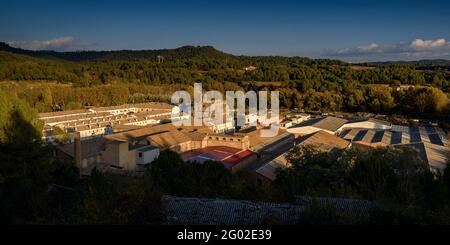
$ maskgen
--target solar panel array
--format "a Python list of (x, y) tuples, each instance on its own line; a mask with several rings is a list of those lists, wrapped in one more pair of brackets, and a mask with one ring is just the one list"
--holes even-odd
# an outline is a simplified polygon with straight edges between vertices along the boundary
[(436, 134), (438, 133), (435, 127), (425, 127), (425, 129), (428, 135), (432, 134)]
[(374, 135), (371, 142), (373, 142), (371, 143), (381, 142), (384, 135), (386, 131), (382, 130), (384, 131), (377, 131)]
[(443, 144), (442, 140), (438, 134), (437, 133), (435, 134), (429, 134), (428, 136), (431, 143), (434, 144), (440, 145), (444, 146), (444, 142)]
[(441, 134), (436, 127), (421, 127), (413, 126), (411, 127), (394, 128), (393, 130), (357, 129), (346, 130), (339, 136), (342, 138), (353, 141), (361, 141), (369, 143), (382, 143), (396, 145), (394, 144), (411, 143), (415, 143), (426, 142), (437, 145), (445, 146), (444, 137), (446, 136)]
[(415, 126), (411, 126), (413, 127), (409, 127), (410, 141), (411, 143), (415, 143), (420, 142), (422, 141), (420, 133), (420, 131), (419, 127)]
[(360, 131), (359, 131), (355, 137), (354, 136), (353, 141), (361, 141), (364, 137), (368, 131), (369, 130), (362, 130)]

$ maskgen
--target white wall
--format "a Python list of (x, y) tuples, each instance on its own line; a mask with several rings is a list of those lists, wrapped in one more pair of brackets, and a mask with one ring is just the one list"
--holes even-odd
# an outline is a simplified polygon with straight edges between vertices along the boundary
[(214, 125), (214, 129), (215, 133), (220, 133), (227, 132), (227, 131), (235, 129), (234, 124), (232, 121), (230, 122), (228, 122), (220, 124)]
[(339, 131), (346, 128), (357, 128), (374, 129), (391, 129), (391, 126), (389, 126), (382, 124), (377, 123), (368, 121), (362, 121), (364, 122), (347, 123), (342, 126), (338, 131)]
[(321, 130), (334, 135), (335, 133), (332, 131), (322, 129), (310, 126), (306, 126), (302, 127), (289, 128), (286, 130), (290, 133), (295, 134), (305, 135), (310, 134), (317, 132)]
[(289, 128), (290, 127), (294, 125), (295, 124), (291, 121), (286, 121), (288, 122), (284, 122), (280, 123), (280, 127), (283, 129)]
[[(142, 151), (136, 150), (136, 164), (140, 165), (144, 165), (148, 164), (152, 162), (158, 157), (160, 152), (158, 148), (153, 148), (155, 149), (144, 151)], [(141, 157), (140, 155), (141, 152)]]

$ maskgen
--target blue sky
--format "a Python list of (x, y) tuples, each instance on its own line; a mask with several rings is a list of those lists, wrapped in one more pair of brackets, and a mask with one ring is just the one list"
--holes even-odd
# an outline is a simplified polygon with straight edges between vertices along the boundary
[(450, 2), (443, 1), (319, 1), (218, 1), (185, 0), (147, 1), (128, 0), (124, 1), (49, 0), (31, 1), (19, 0), (9, 1), (2, 1), (0, 12), (0, 40), (8, 42), (13, 46), (32, 49), (75, 50), (157, 49), (178, 47), (184, 45), (211, 45), (228, 53), (250, 55), (278, 55), (338, 58), (353, 61), (380, 60), (410, 60), (428, 58), (450, 58)]

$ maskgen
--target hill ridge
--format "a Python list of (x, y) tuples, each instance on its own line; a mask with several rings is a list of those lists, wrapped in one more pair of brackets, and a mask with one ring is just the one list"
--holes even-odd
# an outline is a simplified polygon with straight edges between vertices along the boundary
[(13, 47), (4, 42), (0, 42), (0, 51), (4, 51), (12, 53), (30, 56), (40, 58), (53, 58), (76, 62), (85, 61), (108, 60), (139, 60), (146, 59), (155, 60), (158, 55), (162, 55), (166, 59), (187, 59), (197, 57), (228, 58), (234, 57), (233, 55), (225, 53), (209, 45), (203, 46), (185, 45), (174, 49), (134, 50), (121, 50), (99, 51), (88, 50), (63, 52), (48, 50), (41, 50), (37, 51), (18, 48)]

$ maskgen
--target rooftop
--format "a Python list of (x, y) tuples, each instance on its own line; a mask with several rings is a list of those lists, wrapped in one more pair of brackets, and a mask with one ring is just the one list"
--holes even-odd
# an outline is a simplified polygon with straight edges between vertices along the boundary
[(286, 224), (293, 224), (297, 223), (300, 216), (300, 207), (292, 204), (283, 204), (260, 202), (237, 200), (213, 199), (199, 198), (186, 198), (170, 196), (163, 196), (162, 199), (163, 206), (166, 210), (167, 215), (166, 220), (166, 224), (175, 225), (234, 225), (238, 224), (245, 225), (257, 225), (270, 222), (271, 218), (278, 220)]
[(249, 150), (243, 150), (235, 148), (224, 146), (214, 146), (210, 147), (207, 147), (187, 152), (181, 154), (182, 159), (185, 161), (196, 161), (201, 163), (208, 160), (218, 161), (223, 162), (225, 166), (229, 168), (234, 166), (238, 164), (247, 158), (255, 155), (256, 154)]
[(154, 134), (147, 137), (147, 139), (150, 143), (150, 144), (158, 147), (161, 149), (167, 149), (171, 147), (191, 140), (186, 133), (176, 130), (168, 132), (163, 132), (158, 134)]
[(278, 169), (285, 168), (289, 166), (290, 165), (287, 161), (285, 157), (286, 157), (286, 153), (284, 153), (273, 160), (265, 164), (256, 170), (257, 173), (273, 181), (274, 180), (276, 179)]
[(346, 129), (339, 135), (344, 139), (354, 142), (361, 142), (369, 144), (380, 143), (387, 145), (404, 144), (425, 142), (430, 144), (444, 146), (448, 146), (448, 141), (444, 133), (439, 128), (431, 127), (405, 127), (407, 126), (397, 127), (397, 126), (390, 130), (386, 129), (368, 129), (360, 128)]
[(397, 145), (394, 147), (411, 147), (417, 150), (420, 158), (428, 163), (432, 168), (437, 169), (443, 170), (447, 167), (448, 159), (450, 159), (450, 149), (447, 147), (438, 145), (434, 145), (426, 142), (420, 142), (418, 143), (414, 143)]
[(80, 109), (78, 110), (72, 110), (62, 111), (52, 112), (40, 113), (38, 114), (39, 118), (53, 117), (56, 116), (64, 116), (72, 114), (93, 113), (86, 109)]
[(367, 129), (357, 128), (344, 130), (339, 136), (344, 139), (363, 146), (369, 147), (388, 146), (392, 145), (396, 147), (412, 147), (418, 150), (420, 158), (429, 163), (431, 167), (441, 169), (445, 168), (447, 162), (450, 157), (450, 150), (448, 146), (448, 141), (441, 129), (432, 127), (414, 127), (398, 126), (394, 125), (393, 130)]
[(172, 109), (175, 106), (166, 103), (150, 102), (148, 103), (126, 104), (122, 105), (105, 107), (95, 107), (91, 108), (92, 110), (99, 111), (119, 110), (121, 109), (140, 108), (160, 109), (165, 110), (167, 111)]
[[(100, 139), (91, 139), (89, 140), (85, 140), (81, 142), (81, 151), (82, 157), (83, 159), (92, 157), (96, 157), (99, 152), (103, 150), (105, 146), (103, 141)], [(74, 143), (68, 143), (70, 144), (66, 144), (58, 146), (57, 145), (57, 149), (71, 157), (74, 157)]]
[(165, 223), (171, 225), (251, 225), (274, 224), (297, 224), (301, 221), (302, 213), (312, 206), (327, 207), (331, 207), (341, 214), (349, 218), (348, 222), (354, 224), (363, 223), (369, 219), (371, 211), (376, 205), (371, 202), (366, 200), (335, 198), (316, 198), (301, 196), (297, 196), (294, 204), (288, 203), (275, 203), (241, 200), (219, 199), (214, 199), (187, 197), (162, 196), (162, 205), (166, 212), (166, 218)]
[(346, 123), (349, 122), (345, 119), (329, 116), (322, 118), (314, 118), (303, 122), (293, 127), (301, 127), (310, 126), (326, 130), (335, 132), (336, 131), (340, 128)]
[(151, 145), (147, 145), (142, 147), (141, 147), (137, 149), (135, 149), (139, 152), (144, 152), (151, 151), (159, 148)]
[(154, 135), (177, 130), (175, 126), (170, 123), (166, 123), (168, 124), (164, 124), (154, 125), (150, 126), (122, 132), (114, 134), (104, 136), (105, 139), (111, 141), (117, 140), (120, 141), (141, 140), (146, 138), (151, 135)]
[(324, 152), (328, 152), (332, 151), (336, 149), (343, 149), (347, 148), (350, 144), (351, 143), (343, 139), (332, 134), (330, 134), (324, 131), (319, 131), (312, 134), (305, 136), (303, 139), (300, 143), (300, 145), (304, 145), (311, 144), (317, 146), (319, 150)]
[(392, 123), (391, 123), (387, 121), (382, 120), (374, 118), (362, 118), (360, 119), (353, 119), (348, 121), (347, 123), (351, 123), (364, 122), (371, 122), (376, 123), (387, 126), (392, 126)]
[(286, 131), (286, 130), (279, 128), (276, 136), (272, 137), (262, 137), (261, 134), (261, 130), (266, 130), (264, 129), (260, 129), (254, 130), (244, 134), (248, 136), (250, 145), (250, 148), (255, 150), (256, 151), (276, 142), (276, 141), (281, 139), (291, 134)]

